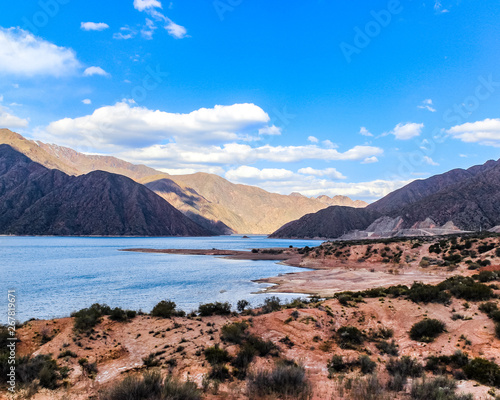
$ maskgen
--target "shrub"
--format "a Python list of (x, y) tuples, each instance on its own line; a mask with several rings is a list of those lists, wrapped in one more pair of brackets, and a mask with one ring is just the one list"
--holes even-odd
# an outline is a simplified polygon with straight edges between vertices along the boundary
[(282, 306), (281, 301), (278, 297), (274, 296), (270, 296), (272, 297), (269, 297), (264, 300), (264, 304), (262, 308), (262, 312), (265, 313), (269, 313), (281, 310)]
[(500, 322), (497, 322), (495, 325), (495, 335), (499, 340), (500, 338)]
[[(350, 400), (387, 400), (391, 397), (388, 396), (384, 387), (379, 380), (375, 373), (364, 378), (358, 377), (351, 379), (345, 379), (342, 386), (338, 389), (341, 395), (341, 398), (346, 398)], [(344, 392), (347, 392), (348, 396), (344, 397)]]
[(109, 318), (112, 320), (120, 322), (125, 322), (131, 319), (135, 318), (136, 314), (137, 314), (136, 311), (130, 310), (124, 310), (118, 307), (115, 308), (111, 310)]
[(213, 366), (216, 365), (224, 364), (230, 361), (231, 359), (230, 355), (229, 354), (225, 349), (221, 349), (218, 345), (214, 345), (216, 346), (206, 348), (204, 352), (206, 360)]
[(257, 351), (250, 343), (246, 342), (241, 347), (239, 351), (236, 356), (231, 363), (232, 366), (236, 368), (235, 374), (238, 378), (243, 379), (246, 377), (247, 371), (249, 365), (252, 361), (257, 353)]
[(163, 381), (160, 373), (156, 372), (147, 372), (141, 377), (131, 376), (124, 379), (105, 391), (100, 398), (102, 400), (195, 400), (201, 400), (201, 393), (197, 388), (195, 383), (191, 382), (181, 382), (171, 376), (167, 376)]
[(336, 335), (339, 346), (344, 349), (355, 349), (359, 346), (363, 344), (365, 339), (364, 335), (358, 328), (351, 326), (344, 326), (339, 328)]
[(265, 341), (261, 339), (254, 335), (249, 335), (247, 339), (247, 343), (250, 345), (258, 352), (259, 356), (264, 357), (270, 353), (271, 351), (276, 350), (276, 347), (273, 342), (269, 340)]
[(246, 331), (249, 325), (245, 322), (237, 322), (233, 323), (224, 325), (221, 329), (221, 340), (228, 341), (237, 344), (241, 344), (243, 340), (244, 340), (246, 336)]
[(443, 291), (437, 286), (429, 285), (418, 282), (415, 282), (410, 289), (408, 293), (408, 299), (416, 303), (422, 302), (425, 303), (438, 303), (445, 304), (449, 303), (451, 298), (450, 294)]
[(449, 278), (437, 285), (441, 290), (449, 290), (452, 295), (458, 298), (464, 299), (468, 301), (476, 301), (487, 300), (492, 297), (493, 291), (489, 286), (476, 282), (472, 277), (457, 276)]
[(424, 379), (420, 381), (413, 382), (411, 389), (411, 399), (414, 400), (473, 400), (473, 396), (470, 394), (463, 394), (457, 395), (456, 392), (457, 386), (455, 381), (444, 376), (440, 376), (429, 380)]
[(369, 358), (369, 356), (365, 355), (361, 355), (358, 360), (358, 361), (360, 368), (362, 374), (369, 374), (373, 372), (376, 368), (376, 363)]
[(399, 359), (392, 359), (386, 364), (386, 368), (389, 373), (394, 376), (399, 375), (405, 379), (409, 377), (415, 378), (421, 376), (423, 372), (423, 366), (414, 358), (408, 356), (404, 356)]
[(67, 357), (76, 358), (77, 356), (77, 354), (69, 350), (64, 350), (66, 351), (62, 351), (58, 356), (58, 358), (63, 358)]
[(143, 363), (146, 368), (150, 368), (155, 367), (159, 365), (159, 361), (155, 359), (156, 355), (155, 353), (151, 353), (146, 357), (142, 358)]
[(226, 302), (222, 303), (218, 302), (213, 303), (201, 304), (198, 309), (198, 313), (203, 317), (205, 316), (220, 315), (229, 315), (231, 312), (231, 307), (230, 303)]
[(489, 315), (490, 314), (494, 311), (498, 310), (498, 307), (497, 303), (493, 302), (487, 302), (479, 305), (479, 310)]
[(399, 352), (399, 347), (395, 341), (396, 340), (392, 340), (390, 343), (387, 341), (380, 341), (380, 342), (376, 344), (377, 349), (382, 353), (380, 354), (385, 354), (393, 356), (398, 356)]
[(495, 386), (500, 387), (500, 367), (495, 363), (491, 361), (481, 358), (475, 358), (462, 368), (468, 379), (472, 379), (476, 381), (485, 385)]
[(163, 300), (154, 306), (151, 315), (155, 317), (166, 318), (171, 318), (175, 316), (184, 316), (185, 312), (176, 309), (176, 303), (172, 301), (168, 300)]
[[(31, 383), (36, 379), (40, 379), (40, 385), (49, 389), (54, 389), (58, 387), (58, 381), (60, 378), (60, 370), (55, 360), (54, 361), (50, 355), (39, 355), (35, 357), (16, 357), (16, 382), (19, 384), (26, 385)], [(3, 372), (0, 378), (0, 382), (6, 383), (8, 368), (10, 368), (5, 357), (5, 363), (0, 357), (0, 367), (5, 374)]]
[(281, 362), (276, 365), (271, 371), (262, 370), (250, 375), (247, 388), (250, 399), (258, 398), (270, 395), (287, 398), (291, 398), (299, 400), (306, 400), (312, 398), (312, 393), (311, 386), (305, 372), (305, 368), (300, 365)]
[(74, 325), (74, 329), (79, 332), (84, 332), (88, 331), (98, 324), (103, 316), (111, 314), (111, 310), (109, 306), (96, 303), (91, 306), (91, 307), (79, 310), (79, 311), (71, 313), (71, 316), (75, 318)]
[(474, 278), (481, 282), (490, 282), (500, 280), (500, 273), (496, 271), (481, 271), (479, 274), (474, 276)]
[(246, 308), (250, 306), (250, 303), (246, 300), (239, 300), (237, 303), (237, 309), (240, 313), (244, 312)]
[(434, 319), (425, 319), (413, 325), (410, 331), (410, 338), (413, 340), (423, 342), (430, 342), (432, 341), (443, 332), (444, 332), (446, 327), (444, 323), (438, 320)]

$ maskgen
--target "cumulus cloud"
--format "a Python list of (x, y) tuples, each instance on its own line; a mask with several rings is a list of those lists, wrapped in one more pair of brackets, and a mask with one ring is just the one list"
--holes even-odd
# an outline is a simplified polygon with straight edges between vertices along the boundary
[(111, 106), (107, 106), (96, 109), (91, 115), (72, 119), (66, 118), (52, 123), (46, 128), (47, 133), (61, 141), (71, 141), (73, 146), (86, 141), (91, 137), (96, 149), (105, 150), (130, 147), (145, 147), (171, 140), (181, 143), (221, 143), (246, 138), (246, 133), (251, 129), (265, 128), (270, 119), (268, 115), (259, 107), (253, 104), (236, 104), (229, 106), (216, 105), (213, 109), (203, 108), (187, 114), (176, 114), (135, 106), (124, 101)]
[(374, 135), (365, 127), (361, 127), (359, 133), (364, 136), (371, 137)]
[(109, 28), (109, 25), (105, 23), (99, 22), (101, 23), (89, 22), (81, 22), (81, 29), (87, 31), (101, 31)]
[(0, 74), (18, 76), (31, 78), (37, 76), (51, 76), (58, 77), (75, 74), (80, 67), (80, 63), (77, 59), (75, 53), (72, 49), (57, 46), (40, 38), (36, 37), (27, 31), (17, 28), (0, 28)]
[(89, 99), (85, 99), (81, 101), (83, 102), (81, 103), (88, 105), (89, 105), (93, 102)]
[(500, 119), (486, 119), (484, 120), (455, 126), (446, 131), (449, 134), (454, 138), (467, 143), (477, 143), (488, 146), (500, 147)]
[(416, 106), (421, 109), (425, 109), (431, 112), (436, 112), (437, 110), (433, 107), (433, 103), (432, 99), (425, 99), (420, 105)]
[(284, 169), (259, 169), (254, 167), (244, 166), (239, 167), (228, 171), (224, 176), (230, 181), (243, 184), (257, 185), (271, 192), (275, 192), (283, 194), (289, 194), (293, 192), (298, 192), (306, 196), (316, 196), (325, 194), (331, 196), (342, 195), (357, 199), (361, 198), (369, 200), (374, 200), (380, 198), (393, 191), (411, 182), (397, 180), (393, 181), (387, 180), (378, 180), (367, 182), (352, 183), (335, 181), (327, 179), (322, 179), (314, 175), (307, 174), (308, 169), (304, 168), (303, 174), (300, 169), (296, 174), (292, 171)]
[[(18, 128), (24, 128), (28, 126), (29, 122), (27, 119), (23, 119), (13, 115), (9, 109), (0, 105), (0, 128), (9, 128), (13, 129)], [(3, 95), (2, 98), (3, 101)]]
[(328, 168), (320, 170), (309, 167), (305, 167), (307, 168), (302, 168), (297, 171), (300, 174), (313, 176), (320, 177), (327, 177), (333, 179), (346, 179), (346, 177), (341, 173), (334, 168)]
[(263, 128), (260, 128), (258, 132), (260, 136), (261, 135), (281, 135), (282, 131), (281, 128), (277, 127), (274, 125), (270, 126), (267, 126)]
[(365, 158), (362, 163), (362, 164), (366, 164), (375, 163), (379, 161), (377, 157), (373, 156), (371, 157)]
[(91, 66), (91, 67), (86, 68), (83, 74), (85, 76), (93, 76), (95, 75), (108, 77), (110, 74), (100, 67)]
[(415, 123), (410, 123), (402, 124), (400, 123), (389, 133), (394, 135), (398, 140), (407, 140), (420, 135), (424, 126), (423, 122), (422, 124)]
[(318, 143), (319, 141), (319, 139), (313, 136), (309, 136), (307, 139), (309, 142), (314, 143)]
[(133, 4), (135, 9), (142, 11), (150, 9), (158, 8), (162, 8), (162, 6), (160, 2), (156, 0), (134, 0)]
[(159, 168), (174, 164), (187, 164), (191, 166), (195, 164), (208, 165), (240, 165), (251, 164), (261, 161), (290, 163), (308, 160), (338, 161), (362, 160), (375, 154), (382, 154), (383, 150), (377, 147), (365, 146), (357, 146), (342, 153), (334, 149), (325, 149), (315, 145), (299, 146), (272, 146), (268, 145), (256, 147), (252, 147), (247, 144), (228, 143), (221, 146), (217, 145), (207, 146), (170, 143), (162, 145), (158, 144), (146, 148), (123, 151), (119, 156), (135, 163), (143, 163)]

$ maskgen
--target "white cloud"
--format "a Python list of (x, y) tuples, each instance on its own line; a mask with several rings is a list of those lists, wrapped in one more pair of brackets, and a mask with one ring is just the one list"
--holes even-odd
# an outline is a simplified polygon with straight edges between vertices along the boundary
[(338, 145), (334, 143), (327, 139), (327, 140), (322, 141), (322, 143), (325, 147), (330, 148), (338, 148)]
[(83, 102), (81, 103), (88, 105), (89, 105), (93, 102), (89, 99), (85, 99), (81, 101)]
[(121, 152), (119, 157), (135, 163), (143, 163), (159, 168), (174, 164), (184, 166), (188, 165), (192, 166), (197, 164), (206, 165), (238, 165), (251, 164), (259, 161), (280, 162), (297, 162), (305, 160), (319, 160), (325, 161), (345, 160), (362, 160), (375, 154), (382, 154), (383, 150), (377, 147), (363, 146), (357, 146), (343, 153), (333, 149), (325, 149), (315, 145), (301, 146), (272, 146), (268, 145), (257, 147), (252, 147), (246, 144), (228, 143), (221, 146), (214, 145), (210, 146), (169, 143), (164, 145), (154, 145), (147, 148), (137, 149)]
[[(153, 18), (157, 22), (163, 23), (165, 29), (169, 34), (175, 38), (180, 39), (187, 37), (187, 32), (186, 28), (176, 23), (162, 13), (157, 10), (163, 8), (160, 2), (156, 0), (134, 0), (134, 6), (138, 11), (145, 12)], [(141, 31), (142, 35), (147, 39), (151, 39), (156, 28), (153, 21), (150, 19), (146, 19), (146, 25)], [(124, 39), (121, 34), (115, 34), (117, 39), (118, 38)]]
[(327, 177), (333, 179), (346, 179), (346, 177), (341, 173), (334, 168), (328, 168), (320, 170), (309, 167), (305, 167), (307, 168), (302, 168), (297, 171), (299, 174), (308, 175), (319, 177)]
[(76, 57), (75, 52), (71, 49), (57, 46), (49, 42), (37, 37), (26, 31), (18, 28), (12, 28), (6, 29), (0, 27), (0, 74), (4, 74), (27, 77), (42, 76), (50, 76), (59, 77), (74, 74), (80, 68), (80, 64)]
[(424, 128), (424, 124), (413, 123), (409, 123), (403, 124), (400, 123), (389, 133), (394, 135), (398, 140), (407, 140), (420, 135), (423, 128)]
[(0, 128), (23, 128), (28, 126), (29, 122), (27, 119), (23, 119), (11, 114), (11, 112), (7, 107), (0, 106)]
[(373, 156), (371, 157), (365, 158), (362, 163), (363, 164), (368, 164), (375, 163), (379, 161), (377, 157)]
[(282, 133), (282, 132), (281, 128), (277, 127), (274, 125), (270, 126), (267, 126), (263, 128), (260, 128), (258, 132), (260, 136), (261, 135), (281, 135)]
[(124, 101), (111, 106), (107, 106), (97, 109), (90, 115), (74, 119), (66, 118), (52, 123), (46, 128), (49, 134), (62, 140), (71, 141), (73, 145), (83, 142), (87, 143), (92, 136), (95, 148), (100, 150), (133, 147), (145, 147), (174, 139), (179, 143), (221, 143), (246, 138), (246, 133), (251, 130), (265, 127), (271, 118), (261, 108), (253, 104), (236, 104), (229, 106), (217, 105), (212, 109), (203, 108), (187, 114), (176, 114), (134, 106)]
[(363, 127), (361, 127), (359, 133), (364, 136), (372, 137), (374, 135), (370, 132), (369, 132), (367, 128)]
[(4, 98), (4, 96), (2, 95), (0, 95), (0, 102), (3, 102)]
[(439, 163), (435, 162), (431, 157), (427, 156), (423, 156), (423, 160), (426, 164), (434, 166), (439, 166)]
[(81, 29), (87, 31), (101, 31), (109, 28), (109, 25), (105, 23), (99, 22), (101, 23), (89, 22), (81, 22)]
[(162, 6), (160, 2), (156, 0), (134, 0), (134, 8), (142, 12), (142, 11), (150, 9), (158, 8), (162, 8)]
[(111, 75), (108, 73), (100, 67), (91, 66), (91, 67), (86, 68), (83, 74), (85, 76), (92, 76), (96, 75), (101, 76), (105, 76), (107, 77)]
[(424, 109), (425, 109), (431, 112), (436, 112), (437, 110), (433, 107), (433, 103), (432, 99), (427, 99), (423, 101), (422, 104), (417, 106), (417, 108)]
[(326, 179), (320, 179), (315, 176), (301, 174), (299, 169), (298, 173), (284, 169), (260, 169), (253, 167), (245, 166), (241, 166), (237, 168), (230, 170), (225, 174), (225, 178), (236, 183), (253, 185), (257, 185), (271, 192), (275, 192), (283, 194), (289, 194), (293, 192), (298, 192), (306, 196), (314, 197), (325, 194), (330, 196), (341, 195), (348, 196), (354, 199), (363, 198), (369, 200), (374, 200), (380, 198), (397, 189), (411, 182), (411, 181), (399, 181), (378, 180), (367, 182), (350, 183), (334, 181)]
[(309, 136), (307, 139), (309, 142), (314, 143), (318, 143), (319, 141), (319, 139), (313, 136)]
[(120, 28), (120, 32), (118, 32), (113, 34), (113, 38), (119, 40), (126, 40), (131, 39), (135, 37), (137, 33), (136, 31), (127, 26), (125, 26)]
[(467, 143), (477, 143), (489, 146), (500, 147), (500, 119), (486, 119), (484, 120), (455, 126), (446, 131), (449, 134), (454, 138)]

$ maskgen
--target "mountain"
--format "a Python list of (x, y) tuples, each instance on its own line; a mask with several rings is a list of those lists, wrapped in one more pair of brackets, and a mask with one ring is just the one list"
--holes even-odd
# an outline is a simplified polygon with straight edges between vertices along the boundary
[(325, 195), (323, 195), (316, 197), (316, 201), (317, 200), (329, 206), (342, 206), (358, 208), (365, 208), (369, 204), (360, 200), (356, 200), (354, 201), (348, 197), (339, 195), (333, 197), (329, 197)]
[(332, 206), (315, 213), (308, 214), (297, 220), (284, 225), (270, 236), (272, 238), (315, 238), (319, 239), (328, 238), (335, 238), (354, 230), (360, 230), (366, 228), (381, 215), (377, 212), (364, 209), (359, 209), (351, 207), (336, 206)]
[(214, 234), (203, 228), (185, 216), (163, 199), (147, 188), (126, 177), (102, 171), (96, 171), (80, 176), (70, 176), (56, 169), (49, 169), (33, 161), (10, 146), (3, 144), (0, 148), (0, 234), (31, 235), (67, 235), (132, 236), (205, 236)]
[[(500, 161), (489, 161), (484, 164), (472, 167), (466, 170), (457, 169), (423, 180), (415, 181), (391, 193), (363, 209), (353, 209), (343, 208), (343, 211), (331, 207), (312, 216), (306, 216), (296, 221), (291, 222), (273, 233), (271, 237), (303, 237), (355, 238), (405, 235), (440, 234), (452, 233), (458, 230), (471, 230), (490, 229), (500, 225)], [(353, 224), (345, 219), (343, 213), (355, 219), (357, 227), (353, 228)], [(328, 221), (320, 226), (322, 219)], [(351, 232), (346, 235), (341, 232)]]
[(57, 169), (69, 175), (82, 175), (96, 170), (100, 170), (123, 175), (147, 186), (187, 216), (202, 226), (219, 234), (236, 233), (267, 234), (274, 231), (284, 224), (308, 213), (316, 212), (331, 205), (346, 205), (363, 208), (367, 204), (359, 201), (353, 201), (346, 197), (338, 196), (331, 198), (326, 196), (316, 199), (312, 199), (299, 194), (287, 196), (269, 192), (256, 187), (234, 184), (216, 175), (210, 174), (170, 175), (143, 165), (135, 165), (114, 157), (83, 154), (69, 148), (26, 139), (20, 135), (5, 129), (0, 129), (0, 143), (8, 144), (33, 160), (50, 169)]

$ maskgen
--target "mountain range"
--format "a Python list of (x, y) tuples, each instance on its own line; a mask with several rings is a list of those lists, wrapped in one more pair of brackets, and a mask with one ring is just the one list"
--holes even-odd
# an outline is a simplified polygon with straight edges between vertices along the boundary
[(355, 209), (347, 207), (330, 207), (314, 214), (310, 214), (289, 223), (274, 232), (270, 237), (281, 238), (339, 238), (357, 238), (383, 236), (441, 234), (452, 233), (457, 230), (476, 231), (484, 229), (493, 229), (500, 224), (500, 161), (491, 161), (466, 169), (457, 169), (423, 180), (417, 180), (391, 193), (363, 209)]
[(95, 171), (79, 176), (70, 176), (56, 169), (49, 169), (33, 161), (8, 145), (2, 144), (0, 148), (0, 234), (29, 235), (56, 235), (60, 236), (87, 235), (112, 236), (211, 236), (213, 232), (200, 226), (177, 210), (166, 201), (144, 186), (125, 176), (101, 171)]
[(217, 234), (243, 233), (256, 234), (269, 234), (288, 222), (299, 218), (308, 213), (313, 213), (332, 205), (339, 205), (357, 207), (364, 207), (368, 204), (358, 200), (354, 201), (344, 196), (309, 198), (300, 194), (282, 195), (268, 192), (257, 187), (232, 183), (217, 175), (202, 173), (183, 175), (171, 175), (143, 165), (136, 165), (111, 156), (90, 155), (81, 153), (69, 148), (27, 139), (18, 134), (6, 129), (0, 129), (0, 143), (8, 144), (34, 161), (50, 169), (56, 169), (68, 175), (79, 176), (100, 170), (128, 177), (146, 186), (202, 227)]

